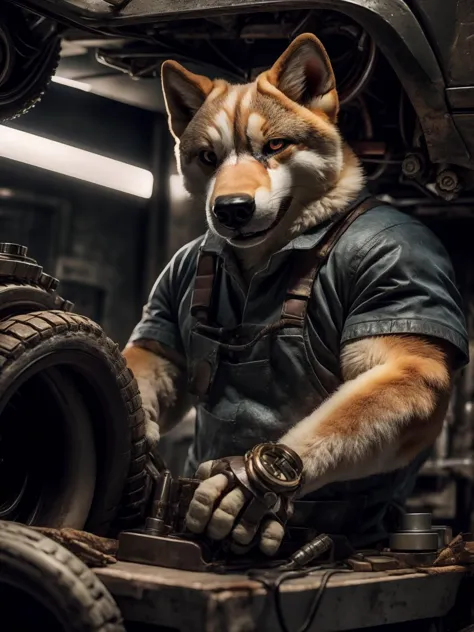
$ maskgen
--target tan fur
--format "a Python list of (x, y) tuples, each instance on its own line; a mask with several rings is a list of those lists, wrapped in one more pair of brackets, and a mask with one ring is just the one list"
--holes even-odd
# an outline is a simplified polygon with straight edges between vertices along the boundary
[(161, 433), (165, 433), (180, 421), (192, 405), (186, 394), (183, 364), (183, 359), (176, 353), (151, 340), (139, 340), (131, 344), (127, 345), (123, 352), (128, 367), (132, 372), (137, 381), (142, 398), (143, 407), (147, 416), (147, 433), (158, 439), (156, 435), (158, 426)]
[[(298, 234), (342, 211), (362, 189), (364, 182), (362, 170), (355, 156), (344, 143), (337, 126), (338, 100), (334, 74), (326, 52), (320, 41), (312, 33), (297, 37), (270, 69), (260, 74), (254, 82), (244, 85), (231, 85), (221, 81), (212, 82), (212, 86), (183, 70), (183, 78), (177, 79), (179, 64), (163, 65), (163, 88), (169, 114), (170, 126), (177, 140), (179, 166), (189, 193), (206, 207), (206, 215), (210, 230), (220, 235), (234, 247), (247, 275), (266, 262), (269, 256)], [(219, 195), (253, 195), (257, 208), (249, 224), (242, 228), (234, 229), (222, 225), (212, 212), (214, 201)], [(265, 154), (268, 140), (286, 139), (289, 143), (280, 153)], [(217, 164), (204, 164), (200, 157), (203, 151), (215, 153)], [(202, 103), (197, 112), (185, 103)], [(188, 125), (183, 128), (182, 122), (187, 116)], [(181, 94), (185, 88), (192, 94)]]
[(216, 197), (231, 194), (237, 192), (254, 196), (257, 189), (262, 188), (270, 189), (270, 181), (267, 170), (260, 164), (255, 165), (252, 161), (242, 161), (237, 165), (224, 165), (219, 171), (212, 194), (211, 203), (213, 203)]
[(309, 487), (306, 492), (316, 489), (330, 482), (358, 478), (382, 471), (389, 471), (405, 465), (415, 456), (431, 444), (440, 432), (451, 388), (450, 363), (446, 348), (426, 339), (409, 336), (387, 336), (360, 340), (347, 345), (341, 355), (342, 372), (346, 381), (339, 390), (312, 414), (289, 431), (281, 440), (302, 455), (309, 477)]
[(359, 193), (364, 177), (359, 161), (351, 149), (346, 145), (343, 150), (344, 162), (340, 176), (334, 187), (325, 195), (306, 206), (302, 205), (298, 207), (297, 200), (290, 208), (286, 216), (282, 221), (282, 229), (280, 233), (273, 235), (271, 239), (261, 244), (259, 248), (236, 252), (237, 256), (241, 261), (244, 273), (248, 279), (274, 251), (284, 246), (290, 237), (294, 238), (312, 227), (329, 219), (334, 215)]
[[(313, 75), (325, 76), (318, 95), (305, 106), (315, 114), (325, 116), (335, 124), (339, 108), (339, 102), (337, 92), (335, 88), (336, 82), (331, 63), (324, 47), (318, 38), (312, 34), (302, 34), (295, 39), (278, 59), (269, 71), (259, 76), (260, 88), (268, 91), (268, 84), (279, 89), (288, 99), (287, 104), (289, 108), (295, 109), (297, 100), (298, 84), (301, 80), (297, 73), (303, 73), (303, 67), (305, 63), (309, 63), (313, 66), (312, 71)], [(302, 43), (314, 47), (318, 53), (320, 66), (315, 65), (315, 57), (309, 55), (305, 48), (301, 47)], [(294, 54), (298, 56), (294, 69), (287, 68)], [(283, 77), (288, 70), (288, 78)]]

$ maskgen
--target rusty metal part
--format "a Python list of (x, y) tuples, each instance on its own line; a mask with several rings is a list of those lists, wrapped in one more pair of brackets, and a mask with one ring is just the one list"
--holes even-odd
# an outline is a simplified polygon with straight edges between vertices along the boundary
[(355, 555), (347, 559), (346, 562), (351, 569), (357, 572), (372, 572), (373, 568), (371, 563), (366, 560), (363, 556), (359, 556)]
[(403, 565), (393, 556), (376, 554), (366, 554), (359, 552), (347, 559), (347, 563), (354, 571), (363, 572), (376, 572), (400, 569)]
[(42, 287), (47, 290), (56, 290), (59, 284), (59, 280), (56, 278), (43, 272), (40, 276), (38, 280), (38, 284)]
[(302, 547), (291, 556), (288, 563), (284, 565), (285, 570), (301, 568), (309, 564), (316, 559), (319, 559), (333, 547), (333, 541), (327, 534), (321, 534), (307, 544)]
[(459, 178), (456, 172), (449, 169), (445, 169), (438, 174), (436, 181), (438, 188), (442, 191), (451, 193), (455, 191), (460, 185)]
[(228, 479), (227, 492), (238, 486), (243, 493), (246, 503), (238, 519), (257, 527), (265, 516), (270, 516), (285, 526), (292, 511), (292, 501), (295, 494), (302, 484), (303, 480), (303, 465), (299, 456), (293, 450), (282, 444), (267, 443), (257, 445), (243, 456), (232, 456), (214, 460), (212, 464), (210, 475), (224, 474)]
[(438, 534), (432, 531), (426, 532), (416, 531), (418, 532), (399, 532), (390, 534), (389, 546), (391, 551), (402, 552), (409, 552), (418, 551), (422, 552), (431, 551), (437, 551), (438, 547)]
[(269, 490), (277, 494), (294, 493), (299, 489), (303, 481), (303, 464), (299, 455), (290, 448), (282, 444), (261, 443), (245, 454), (245, 467), (250, 483), (266, 491)]
[(160, 478), (156, 487), (152, 508), (152, 515), (146, 519), (145, 528), (145, 532), (150, 535), (166, 535), (171, 529), (168, 518), (170, 506), (170, 500), (172, 481), (171, 473), (167, 470)]
[(422, 551), (408, 552), (387, 551), (383, 553), (400, 561), (403, 568), (413, 568), (432, 567), (437, 557), (437, 553), (433, 551), (425, 552)]
[(431, 530), (432, 524), (432, 517), (430, 513), (414, 513), (406, 513), (402, 515), (399, 531), (406, 531), (427, 532)]
[(442, 549), (447, 546), (448, 546), (451, 541), (453, 536), (451, 527), (443, 525), (434, 525), (431, 530), (435, 531), (438, 535), (438, 549)]
[(155, 464), (156, 454), (147, 467), (151, 480), (152, 490), (150, 495), (151, 501), (150, 513), (145, 522), (145, 532), (153, 536), (181, 533), (186, 532), (185, 523), (186, 514), (195, 491), (201, 482), (197, 479), (191, 479), (180, 477), (174, 479), (168, 469), (160, 469), (165, 467), (164, 461), (160, 459), (157, 468)]
[(402, 166), (402, 173), (408, 178), (414, 178), (418, 176), (422, 172), (423, 168), (423, 162), (421, 156), (417, 154), (411, 153), (406, 155), (403, 161)]
[(462, 190), (463, 186), (460, 178), (457, 172), (452, 169), (443, 169), (436, 175), (435, 188), (439, 195), (446, 201), (450, 201), (456, 198)]
[(4, 242), (0, 244), (0, 277), (14, 278), (22, 281), (26, 281), (39, 284), (40, 277), (43, 271), (42, 267), (33, 259), (27, 256), (27, 247), (17, 244)]
[(385, 156), (387, 152), (387, 144), (383, 142), (368, 140), (360, 140), (356, 141), (352, 141), (351, 145), (355, 153), (359, 156)]
[(437, 531), (432, 530), (432, 521), (431, 514), (427, 513), (405, 513), (402, 517), (400, 527), (395, 533), (391, 533), (389, 537), (389, 546), (391, 551), (406, 552), (422, 552), (437, 551), (438, 545), (439, 535)]
[(0, 276), (9, 277), (24, 281), (28, 281), (34, 283), (51, 292), (56, 290), (59, 284), (59, 280), (43, 272), (43, 268), (38, 264), (36, 260), (28, 256), (28, 251), (27, 247), (19, 244), (6, 242), (0, 242)]
[(119, 536), (119, 542), (117, 558), (122, 561), (132, 562), (190, 571), (202, 572), (209, 569), (209, 564), (203, 560), (203, 551), (200, 545), (196, 542), (178, 538), (158, 536), (135, 532), (122, 532)]
[[(13, 243), (6, 242), (2, 242), (0, 245), (0, 255), (8, 255), (8, 258), (17, 258), (26, 259), (28, 250), (26, 246), (21, 245)], [(31, 258), (30, 261), (34, 261)]]

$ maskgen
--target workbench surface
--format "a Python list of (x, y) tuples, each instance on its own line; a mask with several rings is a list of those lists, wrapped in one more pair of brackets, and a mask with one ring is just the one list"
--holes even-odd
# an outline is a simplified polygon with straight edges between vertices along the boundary
[[(226, 575), (183, 571), (126, 562), (118, 563), (95, 571), (116, 599), (126, 620), (163, 626), (184, 632), (275, 632), (280, 630), (273, 599), (259, 582), (249, 579), (244, 575)], [(310, 632), (334, 632), (391, 623), (444, 616), (453, 606), (463, 573), (456, 572), (433, 575), (407, 570), (378, 572), (355, 572), (334, 575), (329, 580)], [(285, 582), (281, 589), (283, 611), (287, 625), (292, 630), (297, 630), (306, 617), (324, 572), (317, 571), (310, 576)]]

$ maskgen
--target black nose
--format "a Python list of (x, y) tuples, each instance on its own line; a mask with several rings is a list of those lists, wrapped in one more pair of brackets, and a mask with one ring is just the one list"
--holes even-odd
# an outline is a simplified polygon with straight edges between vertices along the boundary
[(245, 226), (251, 219), (255, 211), (255, 200), (250, 195), (244, 194), (236, 195), (223, 195), (216, 198), (212, 209), (213, 213), (220, 223), (228, 228), (235, 229), (239, 229)]

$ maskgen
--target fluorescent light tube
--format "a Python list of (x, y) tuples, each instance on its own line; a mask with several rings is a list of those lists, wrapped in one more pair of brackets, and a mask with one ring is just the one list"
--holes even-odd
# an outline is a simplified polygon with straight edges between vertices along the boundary
[(97, 154), (19, 130), (0, 125), (0, 157), (9, 159), (75, 178), (146, 199), (151, 198), (153, 187), (153, 176), (150, 171)]
[(92, 88), (91, 85), (86, 83), (67, 78), (54, 75), (51, 79), (53, 82), (86, 92), (90, 92)]

